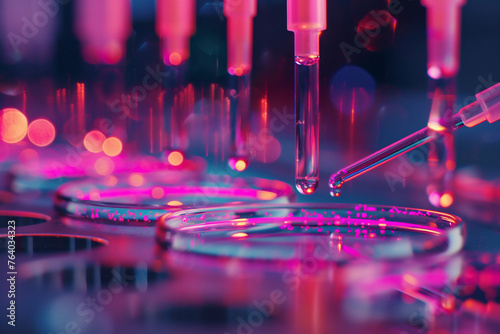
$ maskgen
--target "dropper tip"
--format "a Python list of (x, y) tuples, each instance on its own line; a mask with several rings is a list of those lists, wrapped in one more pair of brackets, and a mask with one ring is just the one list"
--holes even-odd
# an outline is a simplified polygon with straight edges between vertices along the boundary
[(338, 173), (332, 175), (329, 180), (329, 186), (332, 190), (330, 191), (330, 195), (333, 197), (339, 197), (341, 194), (341, 189), (344, 182), (344, 181), (342, 177), (342, 172), (338, 172)]
[(340, 189), (342, 186), (344, 182), (343, 177), (342, 178), (343, 173), (342, 172), (338, 172), (338, 173), (332, 175), (329, 180), (329, 187), (333, 189)]

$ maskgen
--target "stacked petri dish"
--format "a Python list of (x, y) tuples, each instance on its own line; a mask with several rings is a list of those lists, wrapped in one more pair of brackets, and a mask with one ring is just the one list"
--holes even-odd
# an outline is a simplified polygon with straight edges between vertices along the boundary
[(176, 173), (165, 173), (149, 174), (133, 173), (118, 177), (112, 176), (102, 179), (86, 179), (66, 183), (59, 188), (56, 194), (55, 205), (57, 210), (64, 215), (73, 217), (82, 218), (99, 223), (123, 225), (153, 226), (158, 218), (165, 214), (191, 208), (216, 206), (239, 205), (246, 203), (289, 203), (295, 201), (295, 194), (292, 188), (284, 182), (257, 178), (246, 178), (214, 175), (208, 174), (193, 179), (190, 174)]

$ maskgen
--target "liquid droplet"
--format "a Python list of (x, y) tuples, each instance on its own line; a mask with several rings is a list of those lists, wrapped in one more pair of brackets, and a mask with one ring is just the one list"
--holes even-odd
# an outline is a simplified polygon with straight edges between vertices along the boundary
[(308, 195), (314, 193), (316, 190), (318, 186), (318, 182), (319, 182), (318, 178), (296, 178), (295, 182), (297, 190), (302, 194)]
[(337, 188), (336, 189), (332, 189), (330, 192), (330, 195), (333, 197), (339, 197), (341, 195), (342, 191), (341, 189)]

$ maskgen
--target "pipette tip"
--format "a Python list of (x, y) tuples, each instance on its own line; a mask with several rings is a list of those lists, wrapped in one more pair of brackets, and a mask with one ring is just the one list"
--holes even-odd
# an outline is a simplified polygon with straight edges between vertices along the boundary
[(343, 172), (341, 171), (337, 173), (332, 175), (329, 180), (329, 187), (331, 188), (330, 195), (333, 197), (339, 197), (341, 194), (341, 189), (344, 182), (343, 177)]
[(453, 194), (448, 192), (442, 193), (440, 193), (436, 191), (431, 191), (427, 189), (429, 201), (433, 206), (440, 208), (447, 208), (451, 206), (453, 204), (454, 200)]

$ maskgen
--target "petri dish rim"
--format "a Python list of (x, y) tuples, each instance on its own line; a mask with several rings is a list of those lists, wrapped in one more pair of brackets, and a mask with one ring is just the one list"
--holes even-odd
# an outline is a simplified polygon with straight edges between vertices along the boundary
[[(16, 254), (23, 255), (30, 255), (24, 248), (20, 249), (17, 248), (20, 240), (30, 241), (32, 242), (36, 241), (37, 245), (33, 247), (33, 254), (39, 255), (58, 254), (68, 254), (69, 250), (66, 244), (65, 246), (51, 244), (54, 249), (45, 250), (44, 245), (47, 245), (47, 242), (59, 239), (61, 241), (67, 241), (76, 240), (88, 242), (90, 248), (81, 246), (79, 247), (75, 247), (75, 251), (78, 252), (109, 246), (110, 242), (105, 238), (75, 234), (44, 233), (17, 233), (14, 237), (16, 244)], [(5, 233), (0, 233), (0, 249), (7, 248), (8, 241), (11, 240), (9, 235)]]
[[(383, 228), (373, 225), (369, 228), (375, 228), (379, 231), (397, 231), (401, 233), (412, 233), (412, 235), (398, 238), (387, 237), (388, 240), (383, 242), (382, 254), (388, 250), (394, 250), (395, 241), (411, 239), (418, 239), (418, 245), (415, 241), (411, 242), (411, 247), (416, 247), (413, 254), (420, 255), (451, 255), (461, 250), (465, 241), (465, 225), (460, 217), (450, 214), (437, 211), (395, 206), (362, 204), (301, 203), (293, 204), (272, 204), (223, 207), (208, 209), (190, 209), (172, 213), (163, 216), (158, 220), (155, 233), (157, 241), (164, 248), (208, 255), (231, 257), (231, 254), (217, 254), (216, 247), (209, 248), (209, 243), (219, 242), (220, 245), (233, 243), (229, 237), (210, 237), (209, 233), (203, 232), (208, 228), (216, 231), (225, 227), (241, 213), (247, 214), (257, 210), (313, 210), (317, 211), (330, 210), (344, 210), (356, 213), (365, 212), (355, 209), (359, 207), (380, 210), (386, 215), (394, 213), (403, 217), (414, 217), (401, 222), (384, 219)], [(227, 233), (236, 232), (246, 234), (245, 241), (254, 239), (254, 242), (249, 242), (240, 248), (235, 247), (237, 255), (242, 258), (273, 260), (272, 256), (253, 256), (251, 251), (245, 252), (253, 247), (259, 247), (263, 246), (271, 247), (278, 241), (278, 247), (283, 245), (277, 237), (263, 234), (255, 236), (231, 225)], [(206, 216), (226, 212), (233, 213), (233, 218), (216, 220), (203, 224), (189, 224), (189, 220), (197, 215)], [(193, 245), (193, 236), (195, 240), (201, 233), (209, 236), (203, 239), (204, 246), (191, 248), (187, 244)], [(321, 237), (327, 234), (339, 244), (345, 236), (340, 233), (324, 233)], [(406, 259), (411, 256), (372, 256), (371, 259)], [(404, 221), (415, 220), (415, 216), (427, 219), (427, 223), (414, 222), (410, 225)], [(435, 236), (436, 248), (423, 249), (429, 246), (430, 234)], [(307, 233), (289, 234), (287, 236), (304, 238), (312, 236)], [(346, 221), (355, 222), (361, 219), (352, 217), (342, 218)], [(334, 217), (313, 218), (322, 221), (334, 220)], [(290, 220), (290, 216), (272, 218), (280, 220)], [(337, 258), (332, 261), (344, 262), (345, 258)], [(439, 229), (436, 223), (439, 219), (441, 225)], [(266, 243), (266, 237), (273, 240)], [(439, 249), (438, 246), (442, 248), (446, 244), (447, 249)], [(376, 246), (380, 253), (382, 246)], [(257, 221), (252, 221), (252, 224), (258, 225)], [(292, 246), (297, 240), (289, 242)], [(372, 218), (373, 223), (380, 221)], [(308, 227), (320, 227), (308, 224)], [(365, 221), (371, 218), (360, 218)], [(203, 248), (211, 249), (205, 252)], [(262, 218), (249, 218), (254, 220)], [(301, 225), (291, 224), (295, 227)], [(273, 225), (279, 225), (279, 221)], [(266, 223), (270, 226), (274, 223)], [(366, 243), (374, 242), (370, 240)]]
[[(0, 210), (0, 217), (7, 218), (13, 218), (16, 227), (27, 226), (45, 223), (51, 221), (51, 217), (44, 214), (28, 211), (6, 210)], [(0, 223), (0, 229), (8, 229), (8, 221), (3, 219)]]
[[(291, 186), (282, 181), (252, 177), (252, 178), (231, 177), (208, 174), (201, 180), (190, 180), (195, 185), (187, 185), (184, 179), (177, 184), (152, 184), (136, 187), (128, 185), (124, 186), (125, 178), (120, 179), (120, 185), (115, 188), (111, 187), (106, 188), (115, 192), (121, 189), (134, 191), (135, 195), (150, 194), (154, 188), (161, 187), (166, 195), (179, 194), (179, 197), (186, 196), (197, 196), (225, 198), (229, 197), (233, 198), (232, 203), (208, 203), (197, 207), (209, 208), (230, 206), (242, 201), (249, 203), (264, 203), (295, 202), (296, 195)], [(67, 182), (59, 187), (55, 196), (55, 206), (57, 211), (66, 216), (80, 218), (91, 218), (97, 222), (104, 223), (108, 222), (113, 223), (116, 219), (107, 218), (105, 213), (114, 209), (126, 210), (127, 219), (118, 219), (118, 223), (140, 221), (140, 226), (144, 225), (143, 219), (137, 217), (146, 216), (148, 221), (154, 224), (161, 215), (171, 212), (184, 210), (196, 207), (196, 204), (185, 204), (170, 206), (166, 203), (158, 204), (122, 203), (110, 200), (104, 200), (98, 201), (90, 199), (90, 192), (82, 191), (83, 185), (92, 179), (79, 180)], [(80, 212), (85, 212), (85, 214), (78, 214), (71, 207), (78, 204)], [(222, 185), (212, 184), (220, 179), (226, 179)], [(232, 182), (238, 181), (237, 188), (232, 188)], [(143, 215), (143, 211), (152, 211), (153, 214)], [(106, 189), (102, 179), (98, 185)], [(208, 189), (206, 193), (196, 192), (201, 189)], [(95, 213), (100, 217), (89, 216)], [(229, 190), (229, 195), (225, 192), (220, 190)], [(220, 193), (213, 193), (214, 188)], [(77, 193), (84, 198), (78, 198)], [(244, 190), (238, 193), (238, 189)]]

